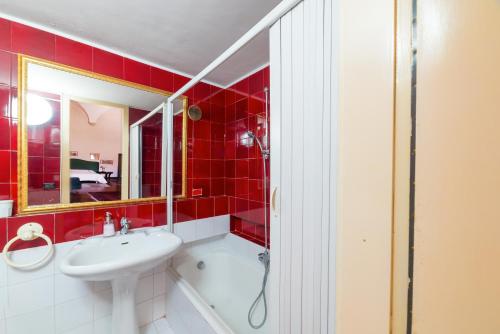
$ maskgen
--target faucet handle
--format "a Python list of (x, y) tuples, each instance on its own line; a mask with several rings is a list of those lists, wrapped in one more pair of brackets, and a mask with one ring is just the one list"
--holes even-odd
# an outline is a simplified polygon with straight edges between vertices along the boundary
[(129, 220), (125, 217), (122, 217), (120, 223), (120, 224), (122, 227), (126, 225), (129, 226), (127, 225), (131, 225), (130, 224)]

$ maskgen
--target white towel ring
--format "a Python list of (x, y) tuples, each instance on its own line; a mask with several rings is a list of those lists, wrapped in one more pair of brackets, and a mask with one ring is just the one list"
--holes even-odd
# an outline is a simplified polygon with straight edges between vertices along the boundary
[[(3, 249), (3, 256), (5, 261), (9, 266), (20, 269), (31, 268), (39, 264), (43, 263), (52, 255), (53, 251), (53, 244), (50, 238), (43, 233), (43, 228), (40, 224), (33, 222), (22, 225), (17, 232), (17, 236), (12, 239), (7, 243)], [(7, 254), (8, 250), (12, 245), (12, 244), (18, 240), (29, 241), (37, 239), (37, 238), (41, 238), (46, 241), (49, 248), (45, 255), (38, 260), (30, 263), (22, 264), (17, 264), (12, 261)]]

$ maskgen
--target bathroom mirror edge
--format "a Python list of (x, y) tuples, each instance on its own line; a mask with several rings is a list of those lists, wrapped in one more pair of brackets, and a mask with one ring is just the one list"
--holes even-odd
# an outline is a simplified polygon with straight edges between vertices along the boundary
[[(62, 71), (132, 88), (162, 95), (168, 97), (173, 94), (171, 92), (94, 72), (35, 57), (18, 54), (18, 62), (17, 113), (17, 129), (18, 133), (17, 138), (17, 207), (15, 214), (20, 216), (43, 213), (48, 213), (99, 207), (106, 207), (135, 204), (160, 202), (166, 200), (166, 196), (157, 196), (142, 198), (105, 201), (70, 203), (47, 204), (39, 205), (28, 205), (28, 130), (27, 119), (26, 96), (28, 81), (28, 65), (31, 64), (43, 66)], [(181, 96), (183, 109), (182, 118), (182, 170), (181, 193), (174, 195), (174, 199), (181, 199), (186, 197), (187, 183), (187, 96)]]

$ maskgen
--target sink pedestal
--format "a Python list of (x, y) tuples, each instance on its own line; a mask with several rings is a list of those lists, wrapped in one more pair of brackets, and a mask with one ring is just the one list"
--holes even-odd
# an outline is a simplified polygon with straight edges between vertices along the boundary
[(112, 334), (138, 334), (139, 332), (136, 313), (135, 310), (135, 293), (139, 277), (139, 274), (131, 274), (121, 277), (117, 277), (111, 281), (113, 294), (112, 326)]

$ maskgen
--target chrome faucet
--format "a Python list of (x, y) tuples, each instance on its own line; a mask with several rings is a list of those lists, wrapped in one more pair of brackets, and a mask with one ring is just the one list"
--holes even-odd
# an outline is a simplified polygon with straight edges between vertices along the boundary
[(124, 235), (128, 233), (130, 227), (130, 223), (127, 219), (126, 217), (122, 217), (120, 222), (121, 230), (120, 229), (120, 234)]

